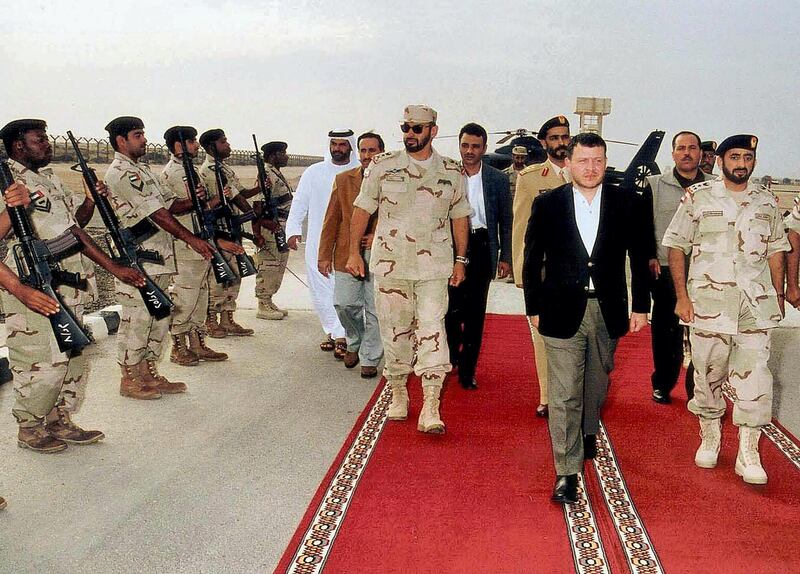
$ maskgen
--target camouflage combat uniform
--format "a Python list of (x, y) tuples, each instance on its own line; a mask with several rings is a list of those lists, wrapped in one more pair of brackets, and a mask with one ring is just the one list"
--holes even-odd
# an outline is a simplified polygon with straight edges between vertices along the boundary
[(515, 194), (517, 179), (519, 174), (521, 170), (516, 170), (513, 164), (501, 171), (507, 175), (508, 175), (510, 187), (509, 188), (512, 199), (512, 201)]
[[(60, 351), (48, 319), (26, 307), (14, 297), (2, 290), (8, 337), (9, 363), (14, 379), (15, 403), (11, 410), (21, 427), (31, 427), (42, 421), (56, 405), (73, 414), (78, 411), (83, 401), (88, 373), (88, 363), (84, 354), (71, 355)], [(31, 204), (28, 211), (35, 233), (42, 240), (55, 238), (77, 223), (73, 215), (85, 196), (72, 193), (49, 168), (41, 168), (37, 174), (14, 160), (7, 160), (16, 180), (21, 182), (30, 190)], [(94, 265), (80, 253), (63, 259), (60, 264), (65, 271), (76, 272), (89, 280), (90, 289), (86, 291), (64, 286), (57, 287), (62, 299), (80, 321), (83, 314), (83, 306), (95, 300), (96, 293)], [(9, 241), (9, 252), (4, 262), (16, 272), (17, 268), (12, 255), (13, 241)], [(6, 209), (6, 204), (0, 200), (0, 213)]]
[(734, 403), (733, 421), (737, 426), (758, 427), (771, 421), (773, 379), (767, 365), (770, 349), (770, 330), (782, 319), (767, 260), (773, 254), (790, 249), (775, 196), (763, 187), (750, 184), (744, 192), (728, 192), (722, 179), (696, 184), (688, 189), (663, 238), (663, 245), (681, 250), (691, 257), (686, 284), (696, 317), (690, 328), (693, 362), (695, 366), (695, 395), (688, 405), (689, 410), (703, 419), (720, 419), (726, 410), (722, 386), (727, 380), (732, 390)]
[[(257, 251), (255, 261), (258, 272), (256, 278), (255, 294), (258, 301), (269, 302), (280, 288), (289, 257), (288, 251), (284, 253), (278, 252), (275, 235), (268, 230), (263, 229), (262, 234), (265, 240), (265, 246)], [(276, 207), (279, 222), (284, 229), (292, 201), (293, 191), (290, 185), (280, 170), (270, 164), (266, 163), (267, 172), (272, 184), (272, 197)]]
[[(174, 245), (177, 273), (173, 279), (172, 299), (175, 305), (171, 317), (170, 332), (174, 335), (184, 334), (196, 329), (205, 332), (205, 324), (209, 300), (209, 281), (211, 266), (210, 262), (182, 241), (175, 239)], [(185, 176), (182, 161), (171, 154), (170, 160), (160, 174), (163, 189), (168, 189), (170, 194), (177, 198), (186, 198), (188, 194), (185, 183)], [(177, 216), (178, 221), (188, 229), (193, 229), (192, 212)]]
[(459, 164), (434, 152), (429, 167), (425, 168), (411, 160), (405, 150), (378, 154), (365, 171), (361, 191), (353, 204), (371, 214), (378, 210), (378, 218), (369, 266), (375, 277), (375, 302), (386, 359), (383, 373), (389, 383), (405, 380), (412, 370), (421, 377), (423, 387), (441, 388), (445, 375), (451, 369), (444, 320), (448, 305), (448, 279), (452, 275), (454, 259), (450, 220), (469, 216), (472, 211), (466, 197), (466, 182)]
[[(105, 182), (109, 190), (109, 199), (123, 226), (130, 228), (161, 208), (167, 209), (176, 198), (170, 188), (162, 187), (147, 165), (133, 162), (129, 157), (117, 152), (105, 175)], [(123, 307), (118, 337), (118, 364), (134, 366), (145, 360), (158, 361), (161, 355), (170, 325), (170, 317), (156, 320), (147, 310), (137, 288), (115, 280), (117, 300)], [(171, 235), (157, 227), (157, 232), (141, 244), (142, 248), (156, 251), (164, 258), (164, 264), (143, 262), (142, 267), (156, 285), (166, 292), (173, 274), (177, 272)]]

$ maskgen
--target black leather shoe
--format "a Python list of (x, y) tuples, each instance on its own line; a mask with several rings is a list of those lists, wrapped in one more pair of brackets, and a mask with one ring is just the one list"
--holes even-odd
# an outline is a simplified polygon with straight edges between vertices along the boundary
[(652, 394), (652, 400), (660, 404), (671, 404), (671, 399), (668, 393), (660, 389), (655, 389)]
[(583, 439), (584, 447), (584, 459), (587, 460), (591, 459), (595, 459), (597, 454), (596, 437), (595, 435), (584, 435)]
[(475, 390), (479, 387), (476, 380), (473, 376), (473, 378), (467, 380), (463, 379), (460, 379), (461, 386), (465, 389), (470, 390)]
[(548, 405), (545, 405), (542, 404), (538, 405), (535, 412), (536, 412), (536, 416), (542, 418), (548, 418), (549, 412)]
[(557, 476), (551, 500), (557, 502), (568, 504), (572, 504), (577, 502), (577, 474), (572, 474), (570, 475), (565, 475)]

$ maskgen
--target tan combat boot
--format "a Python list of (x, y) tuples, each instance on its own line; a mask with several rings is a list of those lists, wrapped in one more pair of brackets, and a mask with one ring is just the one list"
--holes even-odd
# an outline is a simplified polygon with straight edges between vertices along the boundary
[(81, 428), (71, 421), (70, 413), (62, 408), (56, 408), (56, 412), (58, 418), (54, 421), (46, 423), (45, 428), (50, 435), (66, 443), (84, 445), (95, 443), (103, 439), (105, 434), (97, 430), (88, 431)]
[(62, 440), (50, 435), (45, 428), (44, 423), (40, 423), (35, 426), (29, 427), (19, 427), (18, 436), (18, 447), (25, 448), (42, 453), (53, 453), (62, 451), (67, 448), (67, 444)]
[(224, 338), (227, 336), (227, 332), (217, 321), (217, 313), (209, 308), (207, 315), (207, 319), (205, 325), (208, 336), (214, 338)]
[(288, 311), (279, 307), (273, 302), (271, 297), (267, 299), (267, 302), (270, 307), (276, 311), (281, 313), (284, 317), (288, 316)]
[(696, 452), (695, 459), (696, 466), (703, 468), (712, 468), (716, 467), (721, 443), (721, 419), (710, 419), (699, 417), (700, 428), (701, 444)]
[(181, 366), (195, 366), (199, 364), (199, 358), (193, 349), (187, 348), (186, 344), (185, 333), (172, 335), (173, 345), (170, 357), (170, 361)]
[(177, 394), (185, 392), (187, 388), (186, 384), (182, 382), (172, 382), (158, 373), (156, 362), (150, 359), (141, 362), (139, 371), (141, 379), (144, 383), (156, 389), (163, 394)]
[(191, 352), (197, 356), (199, 360), (203, 361), (216, 362), (224, 361), (228, 359), (228, 355), (225, 353), (215, 351), (206, 346), (205, 341), (204, 334), (196, 329), (189, 332), (189, 348)]
[(219, 325), (225, 330), (227, 335), (238, 336), (248, 336), (253, 335), (254, 331), (252, 329), (246, 328), (236, 323), (233, 318), (233, 311), (222, 311), (220, 315), (220, 321)]
[(140, 374), (140, 370), (144, 362), (133, 365), (120, 365), (122, 373), (120, 388), (120, 395), (136, 399), (143, 400), (160, 399), (162, 395), (158, 389), (145, 383)]
[(407, 418), (409, 401), (406, 378), (402, 380), (394, 380), (389, 383), (392, 390), (392, 399), (387, 411), (387, 420), (404, 420)]
[(423, 386), (423, 392), (424, 400), (418, 421), (418, 430), (427, 433), (440, 434), (445, 432), (445, 426), (439, 415), (441, 387), (435, 386)]
[(739, 447), (735, 467), (735, 471), (737, 475), (741, 476), (746, 483), (763, 485), (767, 483), (768, 478), (761, 464), (759, 450), (759, 441), (761, 433), (761, 427), (751, 427), (739, 426)]
[(256, 316), (258, 319), (273, 320), (282, 320), (285, 315), (280, 311), (274, 308), (269, 304), (267, 300), (259, 300), (258, 311)]

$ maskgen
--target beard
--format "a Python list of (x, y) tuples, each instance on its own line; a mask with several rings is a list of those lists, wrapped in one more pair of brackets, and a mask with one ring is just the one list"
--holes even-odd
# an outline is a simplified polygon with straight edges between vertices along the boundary
[(407, 152), (413, 153), (418, 152), (425, 148), (430, 142), (432, 138), (430, 134), (426, 135), (428, 136), (410, 137), (404, 138), (404, 146)]
[(558, 146), (554, 148), (547, 147), (547, 153), (550, 158), (555, 159), (561, 161), (565, 159), (567, 154), (567, 146), (563, 145)]
[(349, 152), (339, 151), (331, 151), (331, 155), (333, 162), (341, 164), (342, 163), (346, 163), (349, 158)]
[[(752, 171), (745, 168), (736, 169), (732, 171), (728, 170), (727, 166), (723, 162), (722, 169), (723, 173), (726, 178), (733, 183), (737, 185), (741, 185), (747, 183), (752, 173)], [(744, 172), (744, 175), (741, 173)]]

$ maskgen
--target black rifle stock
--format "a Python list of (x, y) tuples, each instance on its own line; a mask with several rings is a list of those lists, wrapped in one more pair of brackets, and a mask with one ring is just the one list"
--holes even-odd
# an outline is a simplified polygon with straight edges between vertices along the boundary
[[(101, 195), (95, 190), (98, 181), (95, 171), (88, 166), (71, 131), (67, 131), (67, 135), (71, 142), (75, 151), (78, 163), (70, 169), (81, 173), (108, 232), (104, 238), (112, 259), (117, 263), (134, 269), (140, 272), (145, 278), (145, 285), (138, 289), (146, 307), (151, 316), (159, 320), (169, 316), (174, 304), (166, 293), (154, 283), (144, 270), (140, 262), (144, 261), (163, 264), (163, 258), (158, 252), (141, 248), (137, 235), (132, 229), (121, 226), (118, 218), (113, 210), (107, 197)], [(153, 232), (157, 231), (149, 220), (142, 220), (152, 228)]]
[[(23, 206), (8, 207), (9, 215), (13, 230), (19, 242), (12, 250), (21, 282), (48, 295), (59, 302), (59, 311), (48, 317), (60, 351), (79, 351), (91, 343), (91, 336), (78, 321), (63, 301), (55, 286), (60, 284), (81, 289), (86, 289), (86, 282), (79, 274), (65, 271), (60, 268), (58, 261), (78, 251), (83, 245), (70, 229), (58, 237), (44, 242), (35, 236), (29, 216)], [(6, 161), (0, 161), (0, 192), (5, 195), (7, 188), (14, 183), (13, 175)]]
[[(231, 207), (230, 201), (225, 195), (224, 190), (228, 180), (224, 175), (221, 162), (217, 157), (212, 155), (214, 159), (214, 168), (215, 178), (220, 204), (214, 211), (216, 231), (217, 236), (236, 243), (241, 246), (242, 238), (253, 240), (253, 235), (246, 232), (242, 229), (242, 224), (253, 220), (255, 216), (254, 212), (250, 211), (241, 215), (236, 215)], [(237, 269), (239, 276), (243, 278), (257, 273), (254, 263), (248, 253), (236, 254)]]
[(253, 140), (255, 147), (255, 160), (258, 171), (258, 175), (257, 179), (259, 187), (263, 196), (264, 208), (262, 215), (265, 219), (273, 220), (278, 226), (274, 232), (277, 248), (279, 252), (285, 252), (289, 251), (285, 230), (280, 224), (277, 217), (277, 208), (273, 201), (271, 187), (267, 184), (268, 178), (264, 162), (255, 134), (252, 134)]
[(187, 187), (193, 208), (192, 218), (194, 235), (207, 242), (214, 248), (211, 262), (215, 281), (219, 284), (225, 285), (234, 281), (236, 276), (221, 253), (216, 241), (215, 228), (215, 218), (213, 212), (206, 207), (204, 203), (197, 195), (197, 189), (199, 182), (198, 177), (188, 152), (184, 135), (179, 131), (179, 137), (182, 153), (182, 161)]

